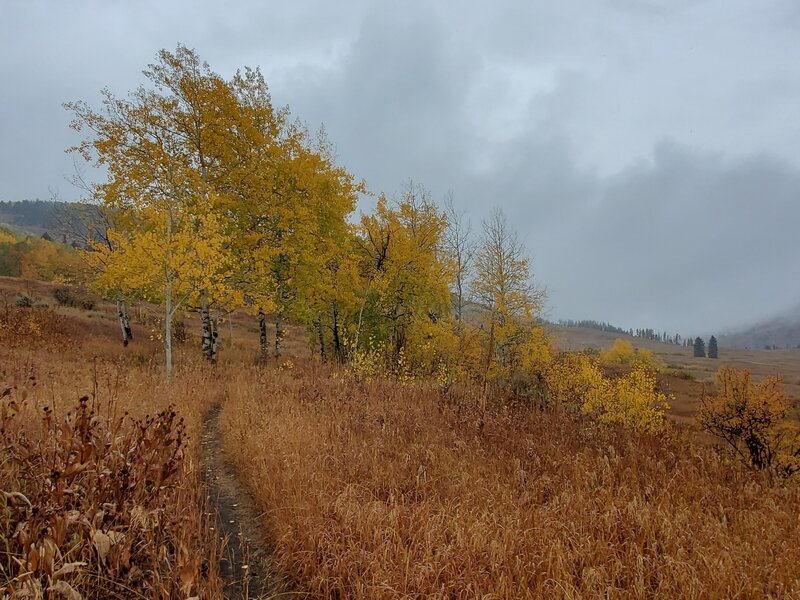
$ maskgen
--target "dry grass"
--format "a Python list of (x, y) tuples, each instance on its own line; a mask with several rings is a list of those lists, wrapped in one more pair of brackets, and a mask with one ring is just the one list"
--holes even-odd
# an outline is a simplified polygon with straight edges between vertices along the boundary
[(200, 482), (197, 462), (202, 414), (222, 393), (220, 382), (206, 366), (188, 356), (180, 357), (181, 368), (172, 387), (164, 385), (159, 344), (150, 341), (147, 330), (139, 326), (136, 344), (122, 348), (115, 321), (103, 318), (104, 311), (38, 308), (20, 309), (0, 306), (0, 425), (3, 449), (0, 474), (0, 591), (28, 598), (72, 597), (72, 590), (88, 598), (135, 598), (222, 597), (217, 562), (221, 550)]
[[(446, 393), (426, 384), (402, 385), (392, 381), (356, 382), (308, 358), (307, 335), (293, 328), (285, 346), (287, 356), (264, 369), (255, 366), (257, 335), (252, 318), (239, 314), (220, 331), (235, 343), (223, 343), (220, 364), (210, 370), (191, 343), (177, 349), (175, 384), (164, 385), (160, 344), (149, 339), (154, 308), (142, 307), (134, 324), (135, 342), (123, 350), (111, 307), (102, 305), (89, 312), (74, 308), (22, 309), (48, 332), (37, 336), (29, 329), (0, 332), (0, 390), (13, 389), (0, 403), (8, 408), (12, 394), (17, 406), (0, 461), (0, 490), (8, 493), (0, 515), (4, 548), (0, 548), (0, 585), (10, 590), (48, 588), (63, 580), (89, 597), (221, 597), (216, 561), (219, 551), (198, 490), (197, 458), (203, 414), (222, 397), (226, 399), (220, 421), (225, 449), (264, 515), (264, 526), (273, 536), (277, 564), (311, 597), (354, 598), (476, 598), (681, 597), (800, 598), (800, 486), (774, 486), (677, 429), (665, 439), (636, 435), (562, 413), (498, 405), (482, 416), (469, 390), (455, 387)], [(15, 532), (24, 529), (46, 553), (52, 536), (58, 549), (51, 562), (28, 563), (31, 546)], [(126, 468), (129, 456), (136, 483), (130, 491), (103, 478)], [(0, 308), (10, 305), (21, 284), (0, 278)], [(52, 286), (28, 281), (24, 291), (41, 303), (52, 293)], [(158, 414), (172, 405), (178, 414), (163, 413), (143, 429), (135, 420)], [(143, 514), (157, 518), (158, 532), (144, 526)], [(33, 514), (13, 492), (22, 493), (39, 510)], [(666, 385), (701, 386), (678, 378), (662, 381)], [(66, 479), (70, 463), (88, 465)], [(57, 535), (62, 522), (69, 523), (62, 543)], [(102, 560), (105, 537), (114, 542)], [(156, 494), (152, 483), (168, 472)], [(4, 323), (20, 321), (7, 311)], [(84, 450), (87, 434), (95, 448)], [(73, 500), (63, 493), (74, 487)]]
[(484, 418), (471, 408), (475, 401), (454, 392), (445, 396), (429, 386), (401, 386), (388, 380), (358, 385), (314, 364), (260, 376), (249, 371), (231, 375), (222, 421), (225, 446), (258, 501), (275, 536), (279, 563), (313, 593), (323, 597), (379, 598), (728, 597), (799, 597), (800, 525), (797, 519), (799, 487), (767, 487), (757, 476), (676, 434), (668, 439), (640, 436), (579, 420), (567, 414), (497, 407)]

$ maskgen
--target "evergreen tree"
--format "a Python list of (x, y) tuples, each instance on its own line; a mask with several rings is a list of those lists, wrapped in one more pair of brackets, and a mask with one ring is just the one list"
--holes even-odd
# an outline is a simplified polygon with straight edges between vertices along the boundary
[(706, 357), (705, 348), (705, 343), (703, 339), (697, 336), (694, 341), (694, 354), (693, 352), (694, 357)]
[(718, 348), (717, 339), (712, 335), (709, 340), (708, 349), (708, 358), (717, 359), (718, 357)]

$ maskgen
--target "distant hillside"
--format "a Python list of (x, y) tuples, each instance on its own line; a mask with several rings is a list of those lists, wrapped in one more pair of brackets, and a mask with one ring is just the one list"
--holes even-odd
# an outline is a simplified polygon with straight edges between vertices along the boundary
[(22, 234), (0, 225), (0, 276), (17, 277), (47, 281), (77, 281), (81, 277), (84, 266), (79, 254), (72, 246), (51, 240), (50, 236), (44, 237)]
[(35, 200), (24, 200), (22, 201), (0, 201), (0, 224), (7, 225), (9, 229), (25, 234), (40, 236), (47, 233), (50, 238), (70, 244), (75, 243), (82, 245), (86, 239), (90, 224), (98, 221), (99, 215), (96, 208), (86, 204)]
[(795, 309), (784, 315), (760, 323), (740, 332), (730, 333), (719, 336), (719, 342), (721, 346), (740, 348), (751, 348), (758, 349), (767, 347), (786, 348), (800, 348), (800, 304)]

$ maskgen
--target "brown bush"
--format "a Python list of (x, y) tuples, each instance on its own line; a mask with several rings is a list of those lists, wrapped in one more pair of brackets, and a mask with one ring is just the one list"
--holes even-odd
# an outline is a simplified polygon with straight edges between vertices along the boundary
[(788, 419), (789, 399), (781, 387), (781, 379), (777, 376), (768, 377), (758, 384), (753, 383), (749, 371), (723, 366), (717, 374), (717, 391), (714, 396), (704, 395), (702, 399), (703, 406), (697, 418), (702, 428), (726, 442), (728, 447), (745, 463), (758, 470), (771, 470), (786, 479), (800, 471), (800, 433), (795, 422)]
[(5, 388), (0, 399), (0, 434), (5, 458), (0, 465), (0, 539), (5, 544), (0, 564), (0, 591), (21, 597), (81, 597), (152, 598), (200, 596), (215, 598), (220, 586), (217, 579), (215, 535), (208, 530), (214, 525), (200, 499), (202, 492), (186, 463), (186, 436), (182, 420), (171, 407), (144, 419), (113, 415), (116, 409), (83, 396), (63, 418), (58, 418), (49, 406), (42, 408), (39, 420), (30, 418), (32, 407), (25, 405), (29, 390), (37, 383), (33, 375), (24, 384)]
[(0, 343), (10, 346), (19, 346), (23, 345), (33, 347), (46, 345), (55, 346), (63, 348), (74, 344), (76, 340), (74, 326), (68, 318), (47, 307), (39, 307), (25, 308), (6, 304), (4, 307), (0, 307)]

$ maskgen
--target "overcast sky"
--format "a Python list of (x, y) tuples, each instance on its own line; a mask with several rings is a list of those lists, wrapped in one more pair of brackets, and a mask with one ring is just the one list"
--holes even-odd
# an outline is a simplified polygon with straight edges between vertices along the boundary
[(625, 327), (650, 327), (688, 334), (716, 333), (781, 313), (800, 304), (800, 3), (796, 0), (618, 0), (395, 2), (344, 0), (338, 2), (194, 1), (72, 1), (0, 0), (0, 199), (49, 198), (52, 191), (69, 200), (78, 194), (65, 180), (72, 173), (72, 159), (63, 150), (76, 141), (61, 103), (82, 98), (97, 107), (102, 86), (122, 95), (144, 81), (141, 71), (161, 49), (185, 43), (225, 77), (244, 65), (262, 67), (276, 104), (286, 104), (313, 129), (324, 122), (340, 161), (374, 190), (396, 194), (411, 177), (439, 199), (450, 189), (477, 229), (492, 206), (500, 206), (527, 242), (537, 283), (549, 289), (549, 317), (606, 320)]

